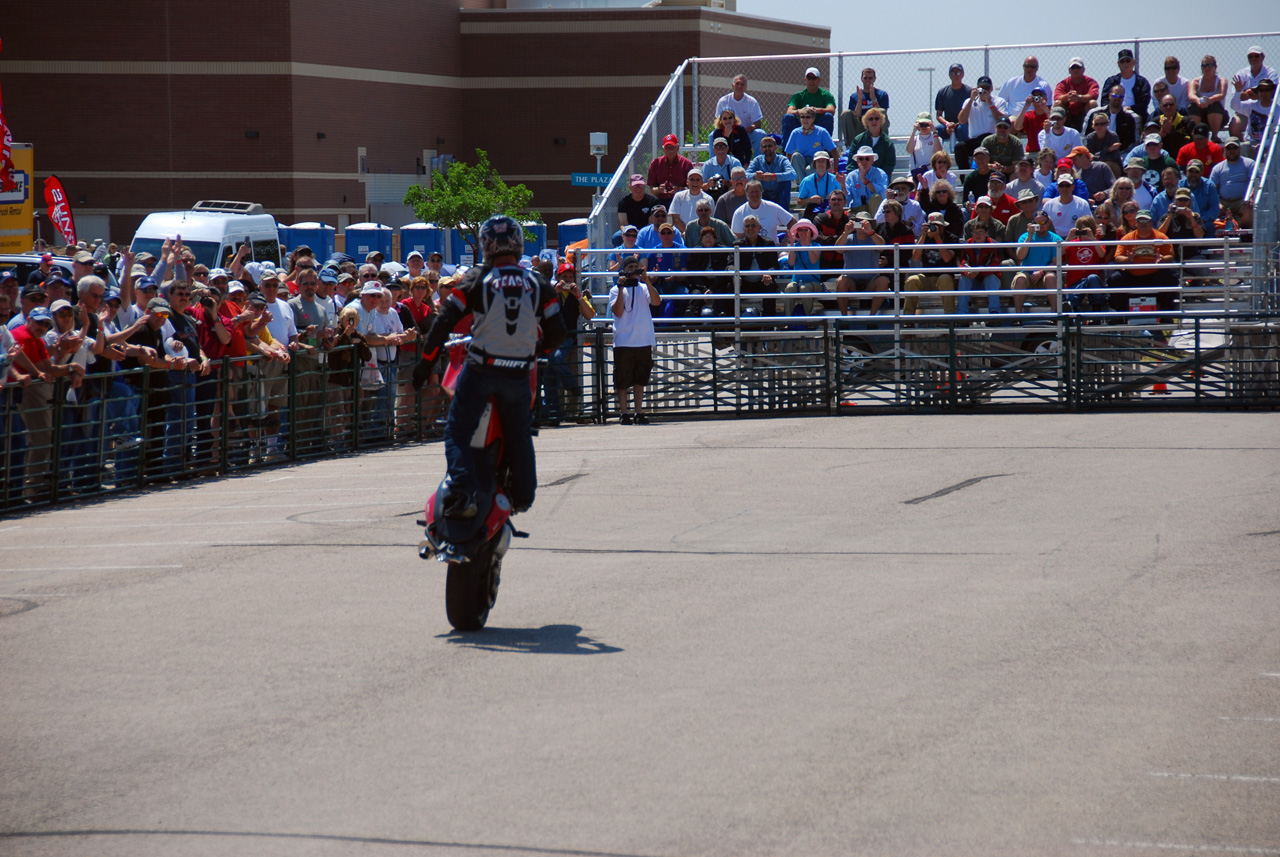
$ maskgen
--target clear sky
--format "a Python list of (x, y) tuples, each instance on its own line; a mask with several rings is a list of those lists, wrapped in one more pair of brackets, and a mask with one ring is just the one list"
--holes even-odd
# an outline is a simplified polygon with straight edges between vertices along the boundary
[[(804, 0), (798, 3), (783, 3), (778, 0), (737, 0), (738, 13), (829, 26), (832, 30), (832, 51), (894, 50), (992, 44), (1003, 45), (1170, 36), (1191, 36), (1203, 33), (1230, 34), (1280, 30), (1280, 3), (1275, 0), (1231, 0), (1222, 16), (1213, 15), (1213, 5), (1189, 0), (1161, 0), (1155, 3), (1120, 3), (1107, 0), (1089, 0), (1065, 4), (1060, 14), (1049, 4), (1034, 4), (1035, 14), (1009, 14), (1023, 7), (925, 0), (900, 7), (895, 3), (865, 3), (854, 0)], [(1268, 56), (1268, 64), (1273, 66), (1280, 56)]]

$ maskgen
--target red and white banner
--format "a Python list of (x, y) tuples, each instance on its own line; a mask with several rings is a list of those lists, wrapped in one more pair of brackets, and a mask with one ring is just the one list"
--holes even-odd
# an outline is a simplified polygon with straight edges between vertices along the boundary
[(44, 187), (45, 200), (48, 207), (48, 215), (53, 224), (68, 245), (74, 245), (77, 241), (72, 213), (63, 188), (57, 177), (52, 175), (45, 180)]
[(4, 119), (2, 96), (0, 99), (0, 192), (10, 192), (16, 190), (17, 186), (13, 176), (13, 168), (11, 148), (12, 136)]

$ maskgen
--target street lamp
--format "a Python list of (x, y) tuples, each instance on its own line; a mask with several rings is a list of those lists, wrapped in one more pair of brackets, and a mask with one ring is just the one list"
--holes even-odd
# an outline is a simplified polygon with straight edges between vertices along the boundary
[(922, 67), (917, 69), (918, 72), (927, 72), (929, 76), (926, 111), (932, 114), (933, 100), (933, 74), (937, 67)]

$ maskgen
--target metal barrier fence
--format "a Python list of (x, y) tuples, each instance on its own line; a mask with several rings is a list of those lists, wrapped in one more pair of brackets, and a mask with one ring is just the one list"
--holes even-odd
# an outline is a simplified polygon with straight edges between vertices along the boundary
[[(449, 398), (435, 385), (416, 393), (410, 384), (411, 363), (364, 366), (354, 346), (328, 352), (324, 364), (306, 356), (285, 364), (256, 357), (224, 359), (207, 375), (144, 369), (89, 375), (75, 387), (66, 378), (0, 388), (0, 511), (137, 488), (152, 484), (343, 454), (398, 443), (439, 439)], [(548, 419), (590, 420), (601, 412), (595, 367), (581, 364), (585, 349), (563, 348), (540, 369), (539, 399)]]
[[(714, 124), (716, 101), (730, 91), (733, 77), (740, 73), (748, 76), (748, 92), (760, 102), (766, 130), (777, 134), (789, 98), (804, 87), (804, 70), (812, 65), (822, 71), (822, 85), (834, 94), (838, 111), (844, 111), (858, 86), (863, 68), (873, 68), (877, 74), (876, 86), (889, 94), (889, 133), (902, 147), (917, 112), (933, 112), (935, 93), (948, 83), (947, 69), (954, 61), (964, 64), (966, 85), (975, 86), (978, 75), (989, 74), (998, 92), (1005, 81), (1020, 74), (1023, 58), (1032, 53), (1039, 59), (1040, 74), (1052, 87), (1065, 77), (1070, 59), (1078, 56), (1085, 61), (1086, 73), (1101, 83), (1117, 71), (1117, 52), (1124, 47), (1134, 51), (1139, 72), (1152, 81), (1163, 75), (1163, 58), (1178, 57), (1184, 79), (1198, 77), (1201, 56), (1212, 54), (1219, 60), (1219, 73), (1229, 77), (1248, 65), (1245, 57), (1248, 46), (1261, 45), (1270, 57), (1280, 56), (1280, 33), (1271, 33), (1045, 44), (966, 47), (952, 49), (781, 55), (775, 56), (690, 58), (680, 64), (659, 95), (590, 216), (589, 235), (592, 247), (609, 247), (618, 226), (616, 207), (628, 191), (626, 178), (633, 173), (647, 174), (650, 163), (662, 154), (661, 139), (670, 132), (684, 142), (684, 153), (696, 161), (705, 160), (709, 133)], [(832, 134), (840, 142), (838, 116)]]

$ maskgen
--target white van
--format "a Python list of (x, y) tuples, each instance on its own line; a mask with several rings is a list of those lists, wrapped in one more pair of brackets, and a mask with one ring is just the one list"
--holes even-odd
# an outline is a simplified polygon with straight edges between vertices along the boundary
[(181, 236), (184, 245), (192, 251), (199, 262), (209, 267), (227, 267), (241, 245), (248, 240), (252, 249), (252, 260), (260, 262), (268, 261), (277, 266), (281, 264), (278, 227), (274, 217), (266, 212), (261, 204), (218, 200), (199, 201), (190, 211), (155, 212), (147, 216), (137, 230), (130, 246), (135, 255), (145, 251), (159, 257), (165, 240)]

